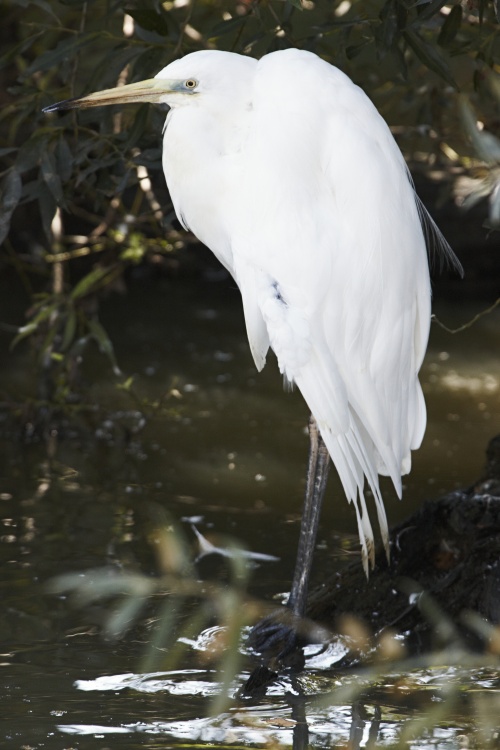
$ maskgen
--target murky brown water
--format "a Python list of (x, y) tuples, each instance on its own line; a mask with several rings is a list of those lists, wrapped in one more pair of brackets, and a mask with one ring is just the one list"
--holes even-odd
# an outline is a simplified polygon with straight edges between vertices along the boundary
[[(287, 590), (295, 551), (307, 449), (307, 411), (298, 393), (285, 394), (272, 355), (264, 372), (257, 376), (248, 351), (238, 292), (226, 283), (203, 280), (135, 281), (127, 296), (110, 298), (102, 308), (102, 320), (115, 343), (117, 358), (125, 374), (134, 374), (133, 397), (118, 391), (106, 362), (91, 356), (84, 370), (92, 396), (101, 408), (98, 416), (83, 417), (57, 439), (51, 460), (44, 442), (21, 443), (10, 419), (2, 418), (0, 485), (0, 621), (2, 704), (1, 747), (90, 748), (179, 747), (183, 745), (297, 745), (299, 729), (307, 719), (311, 747), (344, 745), (358, 726), (359, 746), (367, 746), (370, 727), (381, 746), (394, 743), (422, 707), (448, 707), (412, 746), (445, 748), (461, 746), (460, 735), (475, 737), (479, 720), (485, 734), (478, 746), (486, 747), (500, 711), (498, 677), (486, 670), (433, 668), (418, 669), (411, 677), (394, 675), (378, 680), (378, 694), (365, 694), (366, 714), (359, 692), (347, 690), (353, 678), (328, 673), (328, 654), (311, 664), (297, 687), (285, 679), (264, 700), (248, 705), (235, 697), (221, 715), (209, 717), (209, 706), (218, 684), (215, 672), (196, 657), (211, 632), (192, 642), (181, 664), (164, 674), (159, 654), (157, 674), (138, 675), (148, 629), (117, 643), (103, 641), (98, 631), (104, 610), (95, 604), (82, 610), (70, 608), (68, 601), (46, 594), (44, 583), (59, 573), (118, 564), (151, 573), (156, 569), (148, 538), (152, 517), (160, 506), (182, 525), (196, 555), (191, 522), (203, 533), (230, 534), (251, 550), (278, 556), (280, 561), (259, 563), (252, 572), (251, 590), (263, 599)], [(498, 311), (464, 333), (452, 336), (434, 326), (423, 376), (430, 422), (423, 447), (415, 456), (412, 474), (406, 479), (403, 503), (386, 493), (389, 519), (396, 523), (428, 497), (471, 483), (481, 473), (486, 443), (500, 428), (500, 315)], [(340, 535), (355, 534), (355, 519), (333, 478), (322, 519), (315, 575), (343, 558), (336, 544)], [(6, 356), (8, 338), (4, 335), (0, 391), (15, 399), (28, 391), (32, 370), (26, 348)], [(438, 316), (452, 327), (465, 321), (483, 307), (482, 303), (452, 306), (438, 305)], [(17, 301), (4, 290), (5, 317), (15, 319)], [(458, 696), (464, 683), (476, 697), (464, 708)], [(238, 684), (252, 666), (245, 659)], [(321, 696), (334, 689), (339, 691), (321, 703)], [(294, 702), (289, 691), (304, 694)]]

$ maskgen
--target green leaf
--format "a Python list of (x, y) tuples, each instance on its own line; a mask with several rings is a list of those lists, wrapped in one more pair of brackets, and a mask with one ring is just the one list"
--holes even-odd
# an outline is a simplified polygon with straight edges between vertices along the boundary
[(60, 304), (57, 301), (50, 304), (41, 306), (37, 314), (30, 323), (32, 323), (38, 326), (39, 325), (46, 320), (56, 311)]
[(41, 219), (44, 232), (48, 240), (52, 241), (51, 225), (57, 208), (57, 204), (51, 192), (47, 189), (41, 189), (38, 197), (38, 201)]
[(500, 186), (497, 182), (496, 187), (490, 196), (490, 203), (489, 218), (492, 225), (498, 228), (500, 224)]
[(115, 640), (120, 638), (132, 627), (148, 600), (148, 593), (141, 595), (129, 595), (116, 605), (113, 613), (109, 615), (105, 623), (104, 630), (105, 635), (110, 639)]
[(122, 390), (126, 392), (130, 392), (134, 383), (134, 376), (129, 376), (124, 382), (120, 383), (117, 384), (117, 389)]
[(16, 167), (21, 174), (31, 169), (39, 164), (41, 157), (47, 146), (48, 141), (53, 134), (53, 130), (48, 128), (39, 129), (26, 141), (20, 147), (16, 160)]
[(136, 59), (133, 65), (133, 75), (131, 75), (131, 80), (142, 80), (150, 77), (158, 72), (166, 63), (166, 59), (165, 50), (162, 45), (149, 45)]
[(1, 69), (14, 60), (18, 55), (22, 55), (31, 47), (33, 43), (46, 33), (42, 31), (35, 34), (25, 39), (11, 47), (0, 57), (0, 69)]
[(76, 329), (77, 323), (77, 316), (75, 311), (71, 310), (67, 318), (66, 323), (64, 329), (63, 337), (61, 345), (61, 351), (65, 352), (69, 348), (72, 343), (75, 336)]
[(500, 163), (500, 140), (490, 133), (484, 130), (479, 130), (477, 126), (477, 118), (467, 98), (461, 94), (459, 101), (460, 112), (464, 126), (469, 136), (473, 146), (477, 154), (482, 160), (488, 164), (496, 164)]
[(3, 242), (9, 231), (11, 218), (14, 211), (19, 202), (22, 192), (22, 183), (20, 175), (16, 168), (11, 168), (0, 184), (0, 204), (1, 208), (0, 221), (0, 244)]
[(98, 267), (94, 269), (78, 282), (71, 292), (70, 296), (73, 301), (78, 300), (97, 288), (103, 280), (110, 272), (110, 268), (106, 267)]
[(15, 338), (11, 341), (9, 349), (12, 350), (19, 342), (33, 333), (38, 329), (38, 325), (32, 322), (26, 325), (19, 328), (18, 333)]
[(438, 48), (428, 42), (415, 30), (408, 28), (403, 31), (404, 38), (409, 46), (424, 65), (436, 73), (455, 89), (459, 89), (453, 77), (448, 64), (446, 60), (439, 51)]
[(125, 12), (133, 18), (139, 26), (148, 31), (155, 32), (162, 36), (168, 36), (169, 31), (165, 14), (160, 15), (151, 9), (136, 9), (126, 8)]
[(440, 10), (449, 0), (430, 0), (430, 2), (420, 3), (416, 3), (419, 7), (425, 4), (426, 7), (418, 13), (418, 21), (420, 22), (428, 20), (438, 13)]
[[(488, 0), (479, 0), (478, 5), (478, 12), (480, 24), (482, 25), (484, 18), (484, 13), (488, 5)], [(498, 0), (494, 0), (495, 16), (500, 23), (500, 8)]]
[(14, 152), (17, 151), (17, 147), (13, 146), (10, 147), (0, 148), (0, 158), (1, 158)]
[(138, 44), (131, 45), (129, 39), (118, 45), (113, 49), (112, 53), (104, 57), (93, 69), (92, 74), (88, 80), (88, 90), (93, 91), (105, 88), (111, 88), (115, 86), (118, 78), (125, 67), (141, 54), (146, 48)]
[[(394, 9), (392, 0), (389, 0), (380, 13), (381, 25), (375, 32), (376, 43), (383, 49), (388, 50), (392, 48), (397, 38), (398, 32), (399, 30), (396, 16)], [(360, 46), (358, 43), (356, 47)]]
[(94, 319), (89, 319), (87, 322), (91, 336), (97, 343), (100, 351), (107, 356), (111, 363), (112, 364), (115, 375), (120, 376), (122, 373), (117, 363), (112, 343), (106, 331), (98, 321)]
[(354, 45), (347, 46), (345, 49), (345, 53), (348, 60), (355, 59), (367, 46), (370, 42), (364, 41)]
[(233, 31), (241, 28), (248, 20), (248, 16), (237, 16), (235, 17), (221, 22), (215, 25), (209, 33), (209, 38), (213, 39), (218, 38)]
[(12, 349), (22, 340), (34, 333), (39, 327), (41, 323), (49, 319), (58, 307), (58, 303), (52, 303), (52, 304), (42, 307), (34, 319), (24, 326), (20, 327), (16, 336), (12, 341), (9, 348)]
[(456, 36), (461, 26), (463, 14), (462, 7), (459, 5), (454, 5), (445, 20), (443, 24), (437, 40), (437, 43), (441, 46), (445, 47), (449, 46)]
[(72, 174), (73, 162), (72, 154), (67, 141), (65, 137), (62, 134), (56, 145), (55, 152), (56, 168), (62, 183), (68, 181)]
[(147, 124), (150, 108), (148, 104), (143, 104), (138, 109), (132, 127), (128, 129), (127, 138), (122, 147), (124, 153), (129, 152), (138, 142), (145, 130)]
[(57, 172), (56, 162), (53, 153), (47, 150), (42, 153), (41, 162), (41, 174), (44, 182), (47, 186), (55, 200), (60, 205), (64, 205), (64, 197), (62, 189), (61, 181)]
[(77, 52), (97, 39), (107, 36), (107, 32), (97, 31), (78, 36), (74, 35), (59, 42), (54, 49), (44, 52), (36, 57), (32, 64), (24, 71), (24, 77), (29, 77), (38, 71), (49, 70), (68, 58), (73, 59)]
[(75, 182), (75, 187), (77, 187), (88, 178), (88, 177), (101, 170), (105, 170), (109, 167), (114, 166), (117, 162), (121, 160), (121, 157), (114, 153), (112, 155), (106, 158), (102, 158), (92, 157), (92, 160), (88, 167), (78, 173), (78, 176)]

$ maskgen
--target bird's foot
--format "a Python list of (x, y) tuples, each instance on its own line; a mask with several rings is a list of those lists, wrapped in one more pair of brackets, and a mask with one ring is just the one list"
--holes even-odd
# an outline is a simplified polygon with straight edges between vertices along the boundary
[(283, 608), (272, 613), (257, 623), (249, 633), (247, 644), (256, 652), (262, 655), (266, 664), (274, 671), (280, 671), (285, 668), (290, 668), (298, 672), (304, 667), (305, 659), (303, 650), (305, 646), (314, 643), (322, 643), (329, 638), (329, 633), (311, 621), (295, 614), (287, 608)]
[(255, 698), (264, 695), (269, 687), (279, 676), (283, 671), (287, 670), (293, 673), (300, 672), (305, 666), (304, 646), (315, 643), (324, 643), (330, 639), (331, 634), (311, 621), (294, 614), (290, 609), (284, 608), (272, 613), (257, 623), (250, 632), (247, 643), (256, 653), (261, 654), (261, 664), (252, 671), (242, 690), (242, 696)]

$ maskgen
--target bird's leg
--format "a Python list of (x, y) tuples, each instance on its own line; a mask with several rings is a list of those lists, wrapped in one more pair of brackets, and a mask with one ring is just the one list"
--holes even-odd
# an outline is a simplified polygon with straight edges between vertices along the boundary
[(330, 458), (315, 419), (311, 414), (309, 423), (310, 447), (306, 490), (301, 525), (297, 557), (290, 595), (287, 602), (287, 610), (271, 614), (255, 625), (250, 634), (249, 642), (256, 652), (266, 654), (275, 652), (279, 661), (309, 642), (316, 642), (322, 638), (315, 636), (302, 622), (306, 607), (309, 579), (314, 551), (321, 508), (329, 470)]
[(330, 466), (330, 456), (319, 431), (318, 424), (311, 413), (309, 423), (310, 446), (306, 489), (295, 568), (290, 595), (287, 602), (287, 607), (298, 617), (303, 617), (305, 614), (309, 580), (315, 546), (320, 514)]

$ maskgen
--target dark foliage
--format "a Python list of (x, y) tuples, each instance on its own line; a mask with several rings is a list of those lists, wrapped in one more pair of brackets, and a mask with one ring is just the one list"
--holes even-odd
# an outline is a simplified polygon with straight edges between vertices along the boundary
[[(112, 346), (98, 322), (94, 295), (118, 280), (126, 267), (153, 258), (158, 262), (182, 243), (162, 175), (160, 137), (164, 111), (147, 105), (45, 115), (40, 110), (52, 102), (152, 76), (174, 58), (201, 48), (216, 47), (259, 57), (267, 52), (291, 46), (309, 49), (342, 68), (367, 91), (396, 132), (403, 150), (414, 162), (464, 171), (482, 165), (463, 197), (469, 204), (491, 194), (491, 223), (500, 221), (499, 161), (500, 143), (493, 134), (498, 126), (496, 98), (500, 85), (493, 71), (500, 61), (497, 27), (498, 5), (485, 0), (464, 4), (430, 0), (375, 0), (371, 2), (252, 0), (180, 3), (130, 0), (127, 4), (97, 0), (13, 0), (2, 4), (0, 72), (3, 92), (0, 119), (0, 240), (3, 244), (2, 263), (14, 265), (40, 295), (27, 311), (27, 323), (19, 329), (13, 343), (37, 333), (38, 349), (45, 371), (64, 366), (67, 373), (90, 339), (112, 358)], [(476, 126), (475, 108), (481, 112), (482, 131)], [(461, 119), (456, 92), (462, 91)], [(58, 391), (61, 402), (67, 397), (67, 388)]]

